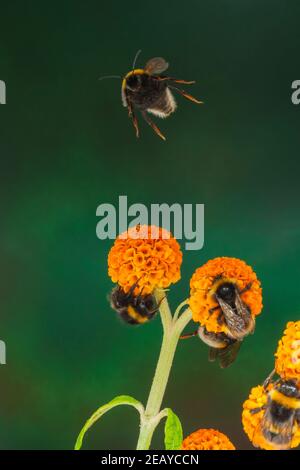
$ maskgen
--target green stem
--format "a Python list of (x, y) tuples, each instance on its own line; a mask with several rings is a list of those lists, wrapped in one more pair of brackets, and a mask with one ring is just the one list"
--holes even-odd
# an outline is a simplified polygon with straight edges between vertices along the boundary
[(164, 331), (162, 344), (160, 354), (145, 411), (145, 413), (142, 419), (139, 438), (137, 446), (137, 450), (148, 450), (151, 443), (153, 433), (161, 418), (160, 410), (166, 388), (170, 373), (175, 353), (179, 338), (184, 328), (188, 324), (192, 317), (189, 307), (185, 311), (177, 320), (173, 321), (167, 300), (163, 290), (156, 290), (155, 295), (158, 303), (160, 301), (160, 313)]

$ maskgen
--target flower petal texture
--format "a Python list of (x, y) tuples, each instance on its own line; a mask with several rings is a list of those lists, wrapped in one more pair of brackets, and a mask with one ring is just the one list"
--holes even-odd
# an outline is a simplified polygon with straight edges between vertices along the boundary
[(249, 308), (253, 316), (259, 315), (262, 309), (262, 291), (260, 283), (253, 269), (240, 259), (227, 257), (219, 257), (209, 261), (195, 271), (190, 281), (190, 298), (189, 302), (193, 315), (193, 320), (206, 327), (207, 331), (218, 333), (222, 332), (226, 334), (228, 330), (225, 323), (221, 324), (218, 321), (219, 310), (217, 309), (218, 305), (215, 295), (216, 290), (221, 282), (230, 282), (236, 285), (241, 294), (241, 299)]
[[(274, 386), (272, 383), (268, 385), (267, 389), (260, 385), (252, 388), (248, 399), (243, 404), (242, 420), (243, 428), (249, 439), (255, 447), (258, 447), (265, 450), (277, 450), (274, 446), (264, 438), (261, 429), (261, 424), (265, 411), (263, 410), (255, 413), (251, 413), (251, 410), (260, 408), (267, 403), (267, 399), (268, 391), (272, 389)], [(293, 436), (291, 443), (291, 447), (297, 447), (300, 443), (300, 429), (298, 425), (295, 425)]]
[(168, 231), (159, 227), (142, 225), (134, 227), (119, 235), (109, 253), (108, 258), (108, 273), (114, 283), (118, 283), (127, 293), (134, 284), (137, 284), (134, 292), (135, 296), (142, 291), (143, 294), (151, 294), (155, 288), (167, 288), (173, 283), (179, 282), (180, 276), (180, 269), (182, 261), (182, 254), (179, 243)]
[(284, 380), (293, 379), (300, 383), (300, 321), (295, 322), (288, 322), (282, 338), (280, 339), (277, 350), (275, 354), (275, 365), (276, 373)]
[(235, 450), (235, 446), (234, 446), (226, 435), (216, 430), (212, 429), (199, 429), (191, 434), (182, 441), (181, 450)]

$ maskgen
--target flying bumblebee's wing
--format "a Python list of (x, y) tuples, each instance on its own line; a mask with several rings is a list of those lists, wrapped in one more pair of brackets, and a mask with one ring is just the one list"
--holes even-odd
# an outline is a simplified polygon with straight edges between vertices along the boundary
[(169, 66), (169, 64), (164, 59), (160, 57), (156, 57), (149, 60), (146, 64), (144, 68), (145, 72), (151, 75), (152, 74), (159, 74), (165, 71)]
[(239, 351), (241, 345), (241, 341), (235, 341), (230, 344), (224, 348), (220, 349), (210, 347), (209, 352), (209, 361), (213, 362), (214, 361), (218, 360), (221, 368), (226, 368), (230, 366), (234, 361), (236, 358)]
[(294, 420), (294, 416), (293, 412), (285, 421), (275, 420), (273, 418), (269, 407), (267, 407), (262, 419), (260, 427), (263, 435), (267, 441), (273, 443), (277, 448), (284, 449), (288, 449), (290, 446), (293, 434)]

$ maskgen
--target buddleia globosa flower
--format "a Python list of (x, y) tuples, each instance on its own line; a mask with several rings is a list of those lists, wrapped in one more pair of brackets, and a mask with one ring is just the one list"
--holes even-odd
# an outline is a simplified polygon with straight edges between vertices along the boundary
[[(259, 386), (255, 387), (251, 390), (249, 398), (244, 402), (243, 407), (242, 420), (244, 429), (250, 440), (254, 446), (269, 450), (277, 450), (293, 448), (299, 446), (300, 442), (300, 326), (300, 321), (288, 323), (284, 332), (283, 336), (280, 340), (275, 355), (275, 368), (263, 386)], [(272, 381), (275, 372), (279, 376), (278, 380)]]
[(280, 339), (277, 350), (275, 354), (275, 368), (278, 375), (284, 380), (293, 379), (300, 383), (300, 320), (295, 322), (288, 322), (282, 338)]
[(232, 363), (235, 358), (244, 337), (254, 332), (256, 316), (260, 314), (262, 309), (262, 291), (260, 283), (253, 269), (243, 261), (235, 258), (221, 257), (210, 260), (195, 271), (190, 282), (190, 297), (189, 302), (194, 321), (200, 323), (200, 327), (197, 332), (201, 339), (210, 346), (210, 360), (219, 359), (221, 367), (226, 367)]
[(180, 278), (180, 269), (182, 261), (182, 254), (179, 243), (167, 230), (154, 226), (143, 226), (135, 227), (120, 235), (116, 240), (108, 255), (108, 274), (116, 285), (111, 294), (111, 305), (128, 324), (142, 324), (152, 319), (159, 307), (153, 294), (156, 289), (166, 289), (172, 284), (178, 282)]
[(191, 434), (182, 441), (181, 450), (235, 450), (234, 446), (226, 435), (216, 430), (212, 429), (199, 429)]

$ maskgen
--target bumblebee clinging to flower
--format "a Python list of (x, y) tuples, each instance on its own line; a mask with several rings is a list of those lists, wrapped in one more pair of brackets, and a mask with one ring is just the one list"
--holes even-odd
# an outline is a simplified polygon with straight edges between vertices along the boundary
[(134, 68), (138, 54), (142, 51), (138, 51), (133, 64), (132, 70), (126, 74), (122, 81), (121, 93), (123, 106), (127, 107), (129, 116), (132, 120), (136, 132), (136, 136), (139, 137), (139, 130), (138, 123), (135, 111), (139, 110), (142, 116), (160, 138), (166, 140), (164, 136), (156, 125), (149, 117), (149, 113), (161, 118), (166, 118), (172, 114), (176, 109), (176, 102), (172, 90), (177, 92), (187, 99), (199, 104), (203, 104), (184, 90), (174, 85), (179, 84), (193, 84), (196, 82), (178, 79), (163, 75), (161, 74), (166, 71), (169, 65), (163, 58), (159, 57), (153, 58), (148, 61), (144, 68)]
[(237, 284), (232, 280), (217, 276), (213, 284), (213, 295), (218, 305), (209, 310), (209, 314), (219, 310), (219, 314), (217, 320), (219, 324), (225, 324), (226, 328), (226, 332), (216, 333), (208, 331), (205, 326), (201, 326), (193, 333), (181, 337), (183, 340), (192, 336), (197, 336), (210, 347), (209, 354), (209, 361), (220, 360), (220, 368), (226, 368), (235, 360), (243, 340), (247, 335), (254, 332), (255, 324), (255, 320), (251, 313), (250, 308), (242, 301), (241, 296), (243, 293), (251, 288), (251, 284), (247, 285), (243, 290), (239, 290)]
[(134, 291), (137, 285), (135, 283), (127, 293), (119, 286), (115, 287), (110, 294), (110, 300), (111, 306), (126, 323), (133, 325), (142, 324), (151, 320), (157, 312), (159, 308), (154, 296), (152, 294), (142, 295), (142, 292), (136, 296), (134, 295)]
[(267, 395), (267, 403), (263, 406), (259, 408), (255, 408), (251, 410), (251, 414), (257, 413), (263, 410), (264, 412), (258, 428), (254, 432), (260, 432), (268, 443), (271, 444), (274, 450), (280, 450), (289, 449), (296, 429), (300, 424), (300, 390), (296, 380), (279, 380), (274, 383), (272, 388), (268, 391), (268, 386), (274, 371), (265, 382), (264, 385)]

